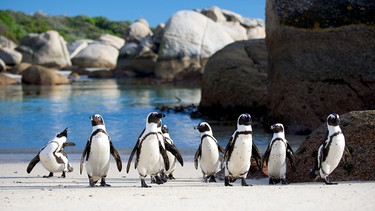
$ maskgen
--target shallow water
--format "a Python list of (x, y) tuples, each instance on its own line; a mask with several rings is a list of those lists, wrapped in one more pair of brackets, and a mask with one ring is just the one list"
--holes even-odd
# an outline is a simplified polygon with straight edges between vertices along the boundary
[[(180, 87), (160, 85), (156, 86), (136, 85), (119, 80), (108, 79), (94, 80), (89, 80), (74, 81), (71, 85), (49, 86), (13, 85), (0, 87), (0, 114), (1, 118), (0, 125), (1, 130), (0, 143), (0, 153), (35, 153), (48, 141), (68, 126), (68, 141), (75, 142), (77, 146), (68, 148), (67, 151), (73, 153), (81, 153), (91, 132), (91, 124), (89, 117), (94, 114), (99, 114), (103, 116), (106, 125), (107, 131), (111, 137), (113, 143), (118, 150), (128, 152), (132, 149), (139, 135), (145, 127), (145, 119), (149, 112), (158, 111), (156, 108), (163, 105), (170, 107), (181, 105), (199, 104), (201, 92), (199, 87)], [(183, 154), (193, 154), (199, 145), (199, 132), (193, 129), (203, 119), (192, 119), (188, 114), (168, 112), (162, 122), (168, 126), (172, 139)], [(218, 124), (211, 124), (215, 136), (224, 148), (236, 126), (222, 126)], [(272, 135), (256, 129), (254, 135), (254, 140), (262, 154), (263, 153)], [(289, 140), (295, 150), (304, 138), (300, 136), (289, 136)]]

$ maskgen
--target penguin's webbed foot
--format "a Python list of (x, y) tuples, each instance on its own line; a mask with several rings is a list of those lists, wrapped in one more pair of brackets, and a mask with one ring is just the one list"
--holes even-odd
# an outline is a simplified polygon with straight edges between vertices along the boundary
[(281, 184), (284, 185), (288, 185), (289, 184), (286, 179), (281, 179)]
[(310, 178), (313, 180), (317, 180), (319, 176), (319, 175), (316, 174), (316, 170), (313, 168), (314, 169), (310, 169), (309, 175), (310, 173)]
[(146, 188), (148, 188), (152, 186), (148, 186), (145, 181), (144, 178), (141, 178), (141, 187)]
[(225, 186), (233, 186), (233, 185), (229, 183), (229, 177), (226, 176), (224, 179), (224, 182)]
[(168, 176), (168, 179), (173, 180), (175, 180), (175, 178), (171, 172)]
[(94, 187), (97, 185), (95, 185), (97, 181), (94, 182), (91, 176), (87, 176), (89, 177), (89, 183), (90, 187)]
[(162, 172), (160, 177), (163, 182), (164, 183), (168, 181), (168, 179), (167, 175), (163, 172)]
[(73, 166), (69, 163), (68, 162), (68, 167), (67, 168), (68, 172), (73, 172)]
[(215, 182), (216, 183), (217, 182), (216, 179), (215, 175), (211, 175), (213, 176), (210, 176), (209, 182), (212, 183), (210, 182)]
[(66, 174), (65, 171), (63, 171), (61, 176), (59, 177), (62, 178), (66, 178)]
[(326, 185), (336, 185), (339, 183), (333, 182), (332, 182), (328, 176), (324, 179)]
[(155, 178), (154, 176), (156, 184), (160, 184), (159, 185), (164, 183), (160, 176), (156, 175)]
[(101, 183), (100, 186), (103, 187), (108, 187), (112, 185), (110, 185), (105, 182), (105, 178), (104, 177), (101, 179)]
[(241, 180), (241, 185), (244, 186), (253, 186), (248, 184), (247, 183), (246, 178), (244, 177), (242, 177)]
[(53, 172), (50, 172), (49, 175), (44, 175), (43, 178), (49, 178), (54, 176)]
[(270, 177), (269, 180), (269, 185), (276, 185), (276, 183), (273, 178)]

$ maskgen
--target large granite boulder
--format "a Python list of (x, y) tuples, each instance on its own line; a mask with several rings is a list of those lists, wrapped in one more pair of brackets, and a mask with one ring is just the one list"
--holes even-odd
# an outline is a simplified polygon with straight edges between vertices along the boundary
[(158, 60), (156, 66), (155, 73), (157, 77), (165, 79), (173, 79), (176, 74), (177, 73), (190, 66), (191, 63), (197, 63), (203, 67), (208, 58), (217, 51), (226, 45), (234, 41), (223, 29), (220, 25), (198, 12), (183, 10), (174, 14), (168, 21), (164, 29), (164, 35), (160, 44), (158, 52)]
[(17, 47), (17, 45), (11, 40), (1, 35), (0, 36), (0, 48), (8, 48), (13, 49)]
[[(351, 156), (344, 156), (339, 165), (330, 176), (333, 181), (358, 181), (375, 180), (375, 175), (374, 171), (375, 167), (375, 147), (374, 143), (375, 131), (375, 110), (370, 110), (366, 111), (353, 111), (340, 116), (341, 120), (340, 126), (345, 138), (346, 145), (351, 153)], [(327, 126), (325, 122), (305, 140), (295, 153), (294, 158), (297, 170), (295, 172), (291, 171), (287, 171), (287, 178), (289, 182), (309, 182), (314, 180), (309, 177), (309, 171), (314, 165), (318, 148), (327, 135)], [(291, 169), (289, 165), (287, 169)], [(326, 118), (328, 114), (323, 117)]]
[(57, 67), (59, 68), (67, 66), (71, 66), (71, 63), (65, 40), (55, 31), (51, 30), (40, 34), (30, 34), (26, 36), (20, 40), (20, 46), (16, 49), (23, 54), (23, 62), (26, 62), (34, 64), (41, 65), (49, 67)]
[(11, 48), (4, 48), (0, 49), (0, 59), (2, 59), (5, 63), (7, 65), (14, 66), (20, 64), (22, 60), (22, 54), (19, 52)]
[(6, 69), (6, 65), (4, 61), (0, 58), (0, 72), (7, 70)]
[(100, 37), (99, 37), (98, 41), (104, 44), (110, 45), (116, 48), (116, 49), (120, 50), (123, 45), (124, 47), (125, 41), (125, 40), (119, 37), (112, 35), (108, 34), (105, 34)]
[(253, 111), (257, 115), (265, 114), (267, 102), (266, 101), (268, 80), (267, 73), (267, 61), (268, 57), (264, 38), (255, 40), (238, 41), (228, 45), (210, 57), (206, 65), (202, 81), (202, 92), (199, 110), (215, 119), (215, 114), (223, 118), (223, 112), (218, 112), (218, 110), (226, 110), (225, 114), (230, 116), (226, 117), (236, 119), (240, 113)]
[(137, 20), (128, 27), (126, 34), (126, 41), (131, 42), (139, 42), (144, 38), (152, 35), (152, 32), (147, 21), (145, 19), (141, 18)]
[(104, 44), (100, 42), (93, 42), (95, 43), (90, 43), (87, 47), (81, 50), (76, 56), (72, 58), (72, 64), (80, 67), (93, 68), (107, 68), (112, 69), (116, 67), (117, 59), (117, 58), (119, 54), (119, 50), (111, 45)]
[(21, 72), (22, 76), (22, 83), (28, 84), (41, 85), (54, 85), (69, 84), (69, 79), (66, 77), (62, 75), (58, 74), (56, 69), (48, 68), (42, 66), (34, 65)]
[(333, 1), (328, 4), (322, 0), (305, 1), (267, 0), (266, 10), (267, 24), (266, 31), (267, 35), (266, 40), (269, 56), (269, 76), (270, 84), (268, 93), (270, 116), (286, 125), (289, 132), (304, 133), (309, 133), (318, 127), (325, 119), (326, 114), (331, 112), (344, 113), (354, 110), (361, 110), (374, 109), (375, 101), (375, 14), (375, 5), (371, 0), (359, 1)]

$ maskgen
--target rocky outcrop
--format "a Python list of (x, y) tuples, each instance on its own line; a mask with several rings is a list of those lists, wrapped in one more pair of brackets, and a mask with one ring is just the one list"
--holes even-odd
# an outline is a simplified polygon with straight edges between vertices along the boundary
[(110, 45), (108, 45), (98, 42), (93, 42), (95, 43), (90, 43), (87, 47), (81, 50), (76, 56), (72, 58), (72, 64), (80, 67), (93, 68), (109, 68), (111, 69), (116, 67), (117, 59), (119, 52), (119, 50), (114, 47)]
[(225, 114), (230, 115), (233, 113), (233, 117), (237, 118), (241, 111), (248, 112), (252, 111), (258, 115), (265, 114), (267, 102), (266, 101), (268, 80), (267, 73), (267, 61), (268, 57), (264, 38), (255, 40), (238, 41), (230, 44), (214, 54), (208, 61), (203, 74), (202, 85), (202, 95), (199, 110), (208, 115), (215, 118), (215, 114), (219, 114), (223, 118), (223, 112), (216, 112), (219, 110), (226, 110)]
[[(375, 175), (374, 171), (375, 167), (375, 147), (374, 143), (375, 131), (375, 110), (369, 110), (367, 111), (354, 111), (340, 116), (341, 120), (340, 126), (345, 137), (346, 145), (351, 153), (351, 156), (347, 156), (342, 159), (339, 165), (330, 176), (333, 181), (356, 181), (375, 180)], [(296, 172), (290, 171), (287, 172), (287, 178), (289, 182), (308, 182), (313, 180), (309, 176), (309, 171), (314, 165), (318, 148), (326, 136), (327, 132), (327, 127), (325, 122), (305, 140), (295, 153), (294, 158), (296, 166)], [(289, 165), (287, 169), (291, 169)]]
[(202, 67), (202, 61), (200, 60), (206, 59), (226, 45), (234, 41), (227, 33), (223, 33), (223, 28), (205, 16), (195, 11), (187, 11), (183, 10), (176, 13), (170, 18), (166, 24), (164, 31), (164, 35), (159, 48), (158, 55), (158, 60), (155, 72), (156, 76), (166, 79), (173, 79), (176, 73), (180, 72), (186, 67), (190, 66), (191, 63), (199, 63)]
[(13, 49), (17, 47), (17, 45), (11, 40), (1, 35), (0, 36), (0, 48), (6, 48)]
[(0, 85), (8, 85), (17, 84), (17, 81), (16, 80), (9, 77), (1, 73), (0, 74)]
[(375, 55), (375, 26), (374, 17), (375, 5), (370, 1), (335, 1), (328, 4), (323, 0), (305, 1), (267, 0), (266, 12), (267, 22), (266, 31), (267, 35), (266, 40), (269, 56), (269, 74), (270, 84), (268, 94), (270, 115), (277, 121), (288, 125), (289, 132), (300, 133), (309, 133), (314, 130), (325, 120), (325, 116), (330, 112), (343, 113), (356, 110), (374, 109), (375, 101), (375, 71), (374, 67)]
[(2, 59), (6, 65), (14, 66), (20, 64), (22, 60), (22, 54), (15, 50), (10, 48), (3, 48), (1, 49), (0, 50), (0, 59)]
[(26, 62), (34, 64), (41, 65), (49, 67), (55, 67), (59, 68), (71, 65), (69, 54), (66, 45), (66, 41), (55, 31), (48, 31), (40, 34), (30, 34), (21, 39), (20, 46), (15, 49), (23, 54), (23, 62)]
[(22, 76), (22, 83), (28, 84), (41, 85), (54, 85), (69, 84), (69, 79), (66, 77), (62, 75), (58, 74), (56, 69), (53, 69), (35, 65), (34, 65), (21, 72)]

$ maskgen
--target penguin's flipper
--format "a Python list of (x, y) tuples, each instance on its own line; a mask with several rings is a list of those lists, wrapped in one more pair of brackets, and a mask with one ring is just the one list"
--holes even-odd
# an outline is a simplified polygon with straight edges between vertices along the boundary
[(39, 152), (30, 162), (27, 168), (27, 173), (30, 173), (36, 164), (40, 161), (39, 154)]
[(183, 165), (183, 159), (180, 153), (174, 144), (170, 144), (169, 142), (165, 141), (165, 149), (170, 152), (175, 156), (177, 160), (181, 165), (182, 167)]
[(66, 147), (67, 146), (75, 146), (75, 143), (71, 142), (65, 142), (64, 144), (63, 142), (62, 148)]
[(198, 168), (198, 160), (201, 155), (201, 145), (200, 143), (199, 147), (196, 152), (194, 158), (194, 165), (197, 170)]
[(217, 143), (219, 152), (223, 154), (225, 154), (225, 150), (222, 146), (221, 147), (217, 141)]
[(263, 169), (264, 162), (266, 162), (267, 167), (268, 166), (268, 162), (272, 146), (273, 142), (269, 144), (268, 147), (265, 152), (262, 159), (263, 162), (262, 163), (261, 169)]
[(84, 160), (87, 154), (87, 158), (86, 158), (87, 160), (90, 152), (90, 138), (87, 142), (82, 154), (80, 162), (80, 174), (82, 175), (83, 166)]
[[(127, 165), (126, 172), (129, 173), (129, 171), (131, 164), (134, 154), (138, 151), (139, 143), (139, 139), (138, 139), (136, 144), (133, 149), (129, 157)], [(135, 168), (137, 167), (137, 163), (135, 163)]]
[(262, 158), (258, 149), (254, 142), (253, 141), (252, 148), (252, 156), (255, 160), (259, 169), (260, 170), (261, 170), (262, 164)]
[(230, 158), (233, 151), (235, 141), (234, 140), (234, 136), (231, 136), (231, 137), (225, 149), (224, 157), (224, 161), (228, 161)]
[(113, 156), (116, 161), (116, 164), (119, 172), (121, 172), (122, 168), (122, 163), (121, 158), (117, 150), (113, 145), (111, 141), (110, 142), (110, 152), (112, 156)]
[(162, 145), (160, 141), (158, 141), (159, 145), (159, 150), (161, 155), (162, 155), (164, 162), (166, 172), (167, 171), (168, 171), (170, 166), (168, 156), (165, 149)]
[(292, 148), (287, 141), (286, 146), (287, 144), (286, 154), (287, 158), (288, 158), (291, 165), (293, 171), (296, 171), (296, 167), (295, 166), (293, 157), (294, 153)]

